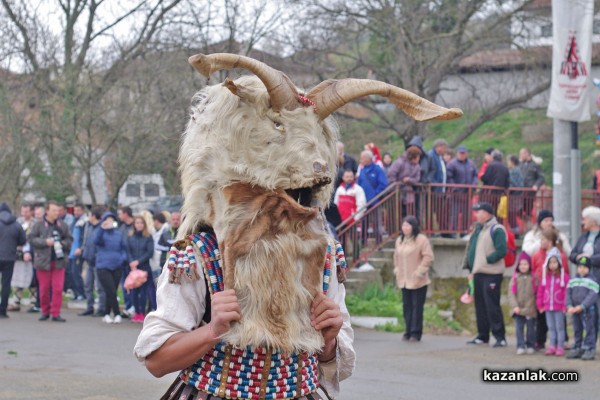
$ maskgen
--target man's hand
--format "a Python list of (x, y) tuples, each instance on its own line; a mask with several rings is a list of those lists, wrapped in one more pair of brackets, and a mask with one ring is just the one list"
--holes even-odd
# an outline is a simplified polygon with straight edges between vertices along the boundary
[(568, 312), (572, 314), (577, 314), (582, 312), (583, 310), (584, 309), (580, 306), (576, 306), (574, 307), (570, 307), (568, 308)]
[(78, 257), (82, 254), (82, 252), (81, 248), (76, 248), (78, 249), (75, 249), (74, 254), (77, 258)]
[(131, 269), (131, 270), (135, 270), (139, 266), (139, 262), (138, 260), (134, 260), (130, 262), (129, 265)]
[(339, 306), (331, 299), (326, 296), (320, 291), (313, 300), (311, 308), (311, 324), (316, 330), (320, 330), (325, 342), (325, 345), (321, 355), (324, 360), (328, 360), (335, 356), (335, 351), (336, 339), (342, 326), (343, 320)]
[(233, 289), (229, 289), (214, 294), (211, 301), (211, 321), (208, 325), (216, 340), (216, 338), (229, 331), (231, 322), (241, 320), (241, 311), (235, 291)]
[(46, 241), (47, 246), (52, 247), (54, 244), (54, 239), (52, 238), (47, 238)]
[(521, 310), (520, 309), (519, 307), (514, 307), (513, 309), (513, 313), (517, 315), (519, 315)]
[(32, 257), (30, 253), (27, 252), (23, 254), (23, 259), (25, 262), (29, 262), (32, 261)]

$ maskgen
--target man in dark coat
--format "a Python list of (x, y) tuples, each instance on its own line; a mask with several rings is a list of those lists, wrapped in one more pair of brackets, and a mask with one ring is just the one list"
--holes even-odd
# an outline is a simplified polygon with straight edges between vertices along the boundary
[(335, 188), (339, 187), (342, 181), (342, 177), (345, 170), (352, 170), (356, 176), (358, 168), (358, 163), (354, 158), (344, 152), (345, 148), (343, 142), (337, 142), (338, 166)]
[(524, 187), (534, 189), (529, 191), (524, 191), (523, 195), (524, 197), (523, 208), (525, 220), (529, 220), (533, 209), (536, 195), (536, 193), (545, 182), (545, 177), (540, 167), (533, 159), (530, 150), (526, 148), (521, 148), (519, 155), (519, 166), (523, 179)]
[(507, 166), (503, 162), (503, 153), (499, 150), (496, 149), (492, 151), (492, 161), (487, 165), (485, 173), (481, 176), (482, 183), (486, 186), (494, 186), (502, 188), (504, 189), (487, 189), (482, 192), (482, 200), (488, 201), (497, 211), (500, 198), (508, 189), (510, 185), (510, 173)]
[[(478, 181), (477, 174), (477, 168), (473, 162), (468, 157), (468, 153), (466, 147), (461, 145), (457, 149), (457, 154), (455, 158), (447, 164), (447, 168), (448, 184), (461, 185), (471, 185), (475, 187)], [(460, 230), (464, 232), (468, 231), (469, 203), (469, 187), (454, 187), (449, 190), (450, 212), (450, 230)]]
[(8, 318), (7, 311), (8, 301), (11, 288), (11, 282), (14, 268), (14, 264), (17, 257), (17, 247), (25, 245), (26, 241), (26, 236), (24, 230), (18, 222), (15, 216), (13, 216), (10, 209), (6, 203), (0, 203), (0, 274), (2, 275), (1, 282), (0, 313), (0, 318)]

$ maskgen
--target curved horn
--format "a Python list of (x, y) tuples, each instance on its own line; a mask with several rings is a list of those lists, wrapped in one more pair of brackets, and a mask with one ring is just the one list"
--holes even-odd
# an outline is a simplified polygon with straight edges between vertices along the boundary
[(327, 80), (314, 87), (306, 96), (317, 104), (317, 113), (322, 120), (347, 103), (361, 97), (374, 94), (386, 97), (401, 110), (417, 121), (440, 120), (449, 120), (462, 116), (462, 110), (455, 108), (448, 109), (437, 105), (408, 91), (380, 81), (365, 79)]
[(300, 106), (296, 89), (290, 79), (283, 73), (259, 61), (248, 57), (227, 53), (217, 53), (209, 55), (199, 54), (190, 57), (188, 61), (196, 70), (208, 78), (214, 72), (224, 69), (244, 68), (255, 74), (263, 83), (267, 89), (270, 99), (272, 108), (276, 111), (283, 109), (291, 110)]

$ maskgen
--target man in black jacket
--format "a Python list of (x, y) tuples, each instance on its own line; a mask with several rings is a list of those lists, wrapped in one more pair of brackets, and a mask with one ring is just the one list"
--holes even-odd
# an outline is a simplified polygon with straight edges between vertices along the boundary
[(489, 202), (495, 210), (497, 210), (500, 196), (506, 193), (510, 185), (510, 173), (507, 167), (503, 162), (503, 155), (500, 150), (494, 149), (491, 154), (492, 160), (487, 166), (485, 172), (481, 178), (483, 184), (487, 186), (496, 186), (504, 189), (487, 189), (482, 192), (482, 200)]
[(11, 283), (17, 252), (17, 247), (25, 245), (26, 241), (26, 236), (24, 231), (20, 224), (16, 222), (16, 217), (12, 215), (11, 211), (6, 203), (0, 203), (0, 272), (2, 276), (1, 283), (0, 318), (8, 318), (7, 311), (8, 301), (11, 288)]

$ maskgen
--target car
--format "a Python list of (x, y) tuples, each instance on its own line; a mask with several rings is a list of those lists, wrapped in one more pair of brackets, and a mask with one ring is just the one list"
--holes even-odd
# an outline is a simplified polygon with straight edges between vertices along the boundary
[(179, 195), (172, 195), (170, 196), (164, 196), (152, 203), (150, 209), (153, 213), (158, 212), (165, 211), (172, 212), (176, 211), (180, 211), (183, 204), (183, 196)]

